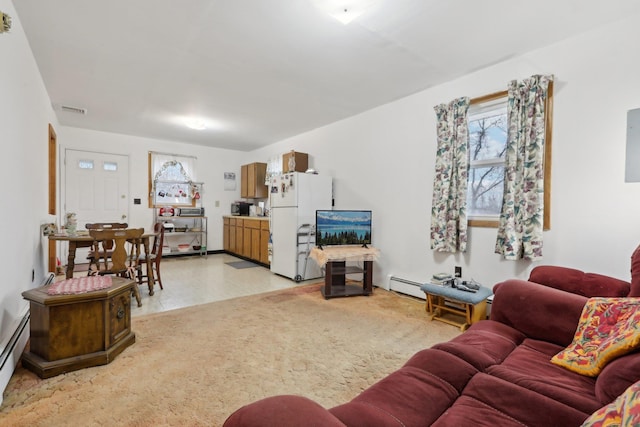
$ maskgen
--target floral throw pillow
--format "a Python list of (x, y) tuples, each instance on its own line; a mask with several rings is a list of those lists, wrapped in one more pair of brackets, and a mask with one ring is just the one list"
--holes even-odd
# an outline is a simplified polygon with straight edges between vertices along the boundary
[(624, 426), (636, 426), (640, 425), (640, 381), (632, 385), (612, 403), (601, 408), (592, 414), (582, 425), (582, 427), (601, 427)]
[(594, 377), (598, 375), (608, 362), (637, 348), (640, 344), (640, 298), (610, 298), (596, 297), (588, 300), (583, 309), (577, 329), (572, 342), (568, 347), (553, 356), (551, 362), (583, 375)]

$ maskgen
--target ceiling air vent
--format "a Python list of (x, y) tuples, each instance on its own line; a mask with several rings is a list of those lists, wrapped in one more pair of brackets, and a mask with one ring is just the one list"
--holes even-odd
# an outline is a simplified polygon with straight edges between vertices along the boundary
[(60, 105), (59, 108), (62, 111), (79, 114), (86, 115), (88, 111), (84, 108), (74, 107), (72, 106)]

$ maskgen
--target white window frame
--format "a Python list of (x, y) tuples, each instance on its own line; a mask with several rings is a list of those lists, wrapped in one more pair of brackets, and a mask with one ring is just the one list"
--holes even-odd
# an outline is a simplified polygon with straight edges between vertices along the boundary
[[(474, 119), (480, 118), (488, 113), (492, 113), (503, 110), (505, 115), (507, 110), (507, 91), (498, 94), (490, 99), (485, 100), (481, 102), (471, 102), (468, 115), (468, 121), (470, 122)], [(504, 156), (498, 157), (477, 160), (469, 159), (469, 179), (471, 179), (473, 169), (487, 168), (496, 166), (504, 169), (505, 161)], [(498, 223), (500, 216), (499, 210), (495, 215), (487, 214), (483, 215), (479, 214), (472, 214), (468, 207), (467, 214), (470, 226), (477, 222), (483, 223), (485, 222)], [(506, 134), (505, 136), (505, 146), (506, 144)]]

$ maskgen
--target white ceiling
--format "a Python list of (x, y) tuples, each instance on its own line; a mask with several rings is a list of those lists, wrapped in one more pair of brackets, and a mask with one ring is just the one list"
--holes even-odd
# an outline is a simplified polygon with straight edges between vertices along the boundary
[[(19, 20), (25, 30), (53, 105), (87, 108), (87, 115), (55, 110), (60, 123), (69, 126), (239, 150), (251, 150), (330, 123), (439, 84), (487, 66), (640, 12), (639, 0), (482, 0), (380, 0), (378, 5), (346, 26), (315, 8), (310, 0), (13, 0)], [(204, 118), (209, 128), (200, 132), (183, 126), (181, 118), (193, 115)]]

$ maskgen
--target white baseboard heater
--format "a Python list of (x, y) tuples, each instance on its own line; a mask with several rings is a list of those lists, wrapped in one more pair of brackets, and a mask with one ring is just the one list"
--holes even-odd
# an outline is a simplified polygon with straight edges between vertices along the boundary
[(402, 293), (423, 299), (426, 299), (425, 293), (419, 288), (423, 283), (400, 277), (392, 275), (388, 275), (388, 289), (394, 291)]
[[(30, 313), (27, 309), (25, 314), (16, 321), (17, 325), (13, 333), (0, 353), (0, 390), (3, 392), (8, 384), (25, 347), (29, 338), (29, 327)], [(43, 282), (42, 286), (52, 283), (55, 278), (54, 273), (49, 273)], [(2, 402), (2, 395), (0, 395), (0, 405)]]

